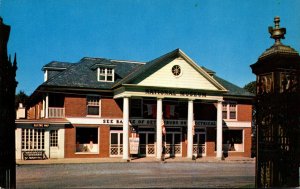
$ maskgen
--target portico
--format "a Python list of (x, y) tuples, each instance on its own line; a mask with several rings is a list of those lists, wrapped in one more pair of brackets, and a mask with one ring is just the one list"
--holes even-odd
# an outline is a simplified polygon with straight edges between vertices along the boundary
[[(216, 158), (222, 158), (222, 108), (223, 94), (228, 91), (219, 83), (211, 75), (198, 65), (183, 52), (178, 49), (146, 64), (143, 68), (123, 79), (114, 86), (114, 99), (123, 98), (123, 159), (125, 160), (129, 159), (129, 154), (128, 135), (130, 122), (129, 112), (134, 116), (136, 116), (133, 111), (142, 111), (144, 105), (146, 110), (141, 114), (136, 114), (140, 118), (144, 118), (151, 115), (156, 120), (155, 135), (156, 158), (160, 159), (164, 152), (175, 151), (174, 145), (178, 145), (183, 143), (187, 144), (186, 151), (186, 156), (191, 159), (193, 156), (193, 139), (195, 131), (195, 112), (199, 118), (198, 112), (194, 111), (194, 102), (197, 101), (199, 106), (199, 102), (212, 104), (215, 108), (215, 116), (214, 120), (217, 124), (216, 137), (217, 135)], [(171, 120), (184, 120), (185, 124), (177, 131), (182, 135), (168, 135), (164, 130), (170, 130), (165, 123), (166, 119)], [(133, 104), (135, 110), (131, 111), (130, 102), (133, 99), (149, 99), (153, 102), (141, 104), (141, 100)], [(172, 146), (169, 150), (168, 143)], [(182, 153), (183, 148), (180, 148), (180, 152)], [(143, 114), (147, 111), (147, 115)], [(170, 103), (167, 101), (173, 101)]]
[[(132, 96), (126, 95), (123, 99), (123, 153), (122, 158), (127, 161), (130, 157), (129, 150), (129, 134), (132, 126), (138, 128), (137, 137), (144, 137), (147, 135), (139, 134), (143, 132), (143, 128), (153, 128), (155, 138), (154, 145), (155, 157), (160, 160), (165, 153), (170, 153), (170, 156), (175, 155), (182, 156), (182, 151), (185, 150), (187, 158), (191, 159), (195, 153), (194, 146), (194, 139), (195, 131), (197, 128), (205, 130), (206, 127), (212, 127), (216, 128), (216, 158), (222, 159), (222, 104), (223, 98), (216, 96), (195, 96), (188, 98), (185, 96), (181, 98), (175, 98), (167, 95), (163, 98), (162, 96), (154, 96), (149, 97), (149, 95), (139, 96)], [(151, 115), (154, 119), (145, 119), (145, 117), (134, 118), (129, 116), (132, 111), (130, 105), (136, 99), (148, 102), (151, 97), (152, 103), (154, 109), (150, 110), (156, 113), (156, 115)], [(195, 112), (193, 107), (197, 106), (197, 109), (201, 108), (201, 102), (216, 108), (215, 114), (216, 120), (195, 120), (195, 115), (199, 118), (199, 112)], [(175, 106), (173, 112), (178, 113), (178, 109), (183, 108), (187, 110), (185, 117), (168, 117), (169, 114), (166, 109), (170, 106)], [(169, 105), (178, 102), (180, 102), (181, 106)], [(140, 141), (147, 140), (143, 138), (139, 138)], [(165, 127), (166, 133), (163, 132), (163, 127)], [(186, 144), (186, 147), (183, 147), (182, 144)], [(176, 155), (175, 148), (178, 148)], [(149, 110), (140, 110), (145, 111)]]

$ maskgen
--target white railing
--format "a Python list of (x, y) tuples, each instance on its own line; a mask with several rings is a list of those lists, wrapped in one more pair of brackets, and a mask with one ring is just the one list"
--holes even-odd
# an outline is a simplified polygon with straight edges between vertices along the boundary
[(51, 118), (64, 118), (65, 116), (65, 109), (60, 107), (49, 107), (48, 117)]
[(194, 144), (193, 147), (193, 154), (197, 155), (198, 156), (203, 156), (207, 153), (206, 152), (205, 144)]
[(165, 153), (169, 155), (181, 155), (181, 145), (179, 144), (171, 145), (173, 144), (166, 144)]
[(140, 144), (139, 147), (139, 155), (144, 156), (154, 156), (155, 154), (155, 145), (153, 144), (146, 144), (148, 145), (144, 144)]
[(123, 154), (123, 146), (121, 143), (120, 145), (116, 144), (111, 144), (110, 147), (110, 156), (122, 156)]

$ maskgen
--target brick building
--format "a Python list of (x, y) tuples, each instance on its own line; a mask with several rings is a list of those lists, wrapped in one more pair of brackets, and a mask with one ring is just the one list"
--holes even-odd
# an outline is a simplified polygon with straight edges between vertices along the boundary
[(43, 67), (44, 75), (44, 82), (34, 92), (30, 98), (30, 103), (26, 109), (26, 119), (16, 119), (17, 128), (16, 133), (16, 159), (22, 159), (25, 151), (43, 150), (48, 158), (82, 158), (121, 157), (126, 160), (130, 158), (130, 155), (142, 157), (155, 157), (159, 159), (164, 155), (168, 157), (188, 157), (186, 158), (209, 156), (220, 158), (224, 155), (251, 157), (251, 128), (253, 95), (231, 83), (217, 76), (215, 72), (199, 66), (179, 48), (147, 63), (115, 60), (100, 58), (83, 58), (77, 63), (58, 62), (54, 61), (47, 64)]

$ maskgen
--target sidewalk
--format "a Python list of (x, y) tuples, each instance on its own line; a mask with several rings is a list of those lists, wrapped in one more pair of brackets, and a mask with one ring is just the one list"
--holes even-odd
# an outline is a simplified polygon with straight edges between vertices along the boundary
[[(146, 158), (142, 158), (132, 159), (128, 162), (135, 163), (145, 163), (149, 162), (166, 163), (171, 163), (175, 162), (180, 163), (182, 162), (187, 163), (199, 163), (203, 162), (218, 163), (255, 163), (255, 158), (239, 157), (234, 157), (226, 158), (225, 160), (221, 160), (217, 159), (214, 157), (206, 157), (198, 158), (195, 160), (193, 160), (181, 157), (171, 158), (166, 158), (165, 161), (161, 161), (153, 157), (148, 157)], [(66, 164), (87, 163), (123, 163), (127, 162), (121, 158), (66, 158), (62, 159), (57, 159), (35, 160), (16, 160), (17, 165), (29, 165), (33, 164), (36, 165), (41, 164), (39, 165), (48, 164)]]

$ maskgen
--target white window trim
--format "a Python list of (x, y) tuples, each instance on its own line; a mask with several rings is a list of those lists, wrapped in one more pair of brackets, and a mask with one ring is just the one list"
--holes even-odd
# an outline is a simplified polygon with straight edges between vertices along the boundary
[[(227, 152), (234, 153), (244, 153), (245, 151), (245, 129), (243, 128), (228, 128), (228, 130), (242, 130), (242, 134), (243, 140), (242, 139), (243, 144), (242, 142), (243, 150), (239, 151), (229, 151)], [(222, 141), (222, 144), (223, 145), (226, 145), (224, 144), (223, 143)], [(217, 150), (213, 151), (216, 152), (216, 151)], [(223, 136), (223, 133), (222, 134)]]
[[(120, 139), (119, 137), (124, 137), (120, 135), (123, 134), (123, 130), (111, 130), (109, 136), (109, 156), (112, 157), (122, 157), (123, 154), (119, 154), (119, 150), (117, 155), (111, 154), (111, 146), (112, 148), (111, 143), (111, 134), (113, 133), (117, 133), (118, 135), (118, 148), (125, 147), (123, 146), (124, 144), (124, 140), (122, 146), (121, 146), (119, 138)], [(122, 150), (124, 150), (123, 148)]]
[(23, 151), (40, 150), (44, 150), (46, 149), (45, 138), (45, 130), (40, 128), (41, 129), (29, 128), (22, 128), (21, 133), (21, 150)]
[[(102, 108), (101, 103), (101, 97), (96, 95), (87, 95), (86, 98), (87, 102), (86, 107), (87, 107), (86, 112), (86, 117), (101, 117), (101, 106)], [(98, 97), (99, 99), (99, 115), (89, 115), (88, 112), (88, 97)]]
[(100, 74), (100, 68), (97, 68), (97, 81), (112, 82), (114, 82), (114, 74), (115, 76), (114, 72), (114, 68), (110, 68), (112, 69), (112, 75), (111, 73), (112, 77), (112, 80), (111, 81), (107, 80), (107, 77), (111, 75), (109, 74), (108, 73), (108, 68), (102, 68), (105, 69), (105, 73), (104, 74), (105, 79), (103, 80), (100, 79), (100, 75), (104, 75), (103, 74)]
[[(226, 105), (227, 118), (225, 119), (224, 117), (223, 120), (232, 121), (237, 121), (238, 119), (238, 106), (237, 102), (231, 101), (224, 101), (222, 105), (222, 107), (225, 103)], [(230, 104), (235, 104), (236, 106), (235, 105), (236, 118), (234, 119), (230, 119)]]
[[(77, 142), (75, 139), (75, 154), (100, 154), (100, 127), (88, 127), (82, 126), (84, 127), (79, 126), (75, 128), (77, 128), (97, 128), (97, 130), (98, 138), (97, 136), (98, 140), (97, 142), (98, 142), (97, 146), (98, 144), (97, 152), (77, 152), (76, 146), (76, 142)], [(75, 129), (75, 137), (76, 139), (77, 131), (77, 130)]]

